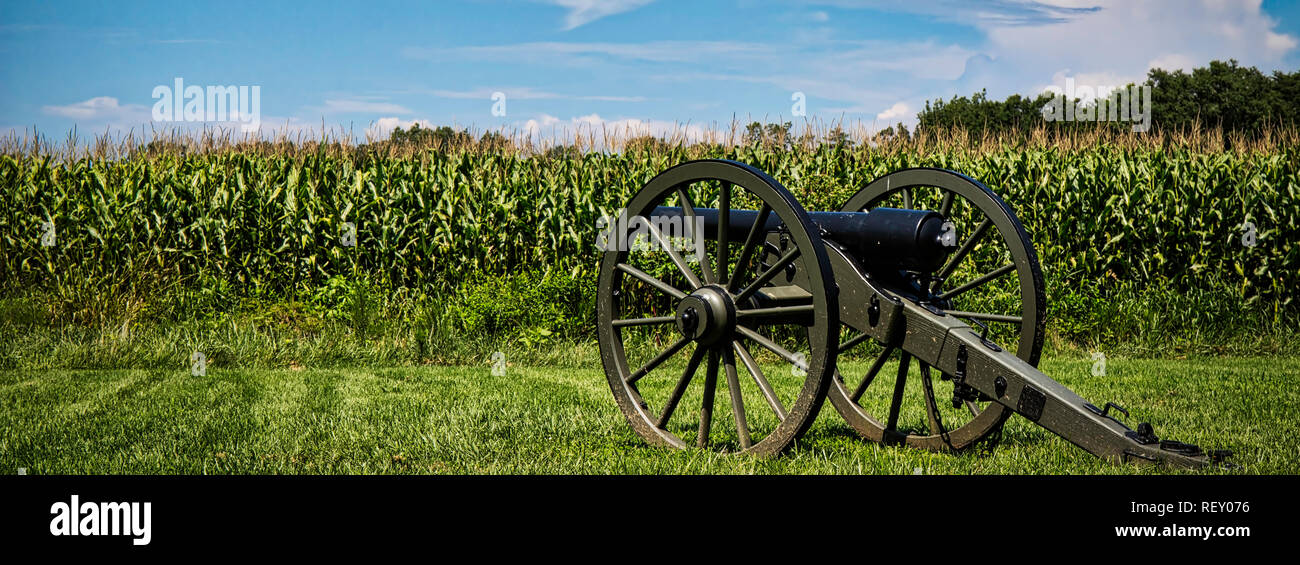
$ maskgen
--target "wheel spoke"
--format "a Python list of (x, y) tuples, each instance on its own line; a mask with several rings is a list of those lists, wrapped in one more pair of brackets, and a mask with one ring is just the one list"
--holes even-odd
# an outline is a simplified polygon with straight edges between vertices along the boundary
[(771, 318), (775, 317), (787, 320), (781, 323), (799, 323), (808, 315), (814, 313), (815, 309), (814, 305), (810, 305), (785, 306), (762, 308), (756, 308), (745, 310), (737, 310), (736, 315), (740, 319)]
[(728, 388), (730, 395), (733, 413), (742, 450), (752, 446), (752, 441), (746, 420), (743, 398), (735, 365), (735, 360), (732, 350), (724, 350), (724, 364)]
[(771, 207), (765, 201), (746, 239), (737, 263), (736, 269), (728, 283), (727, 287), (729, 292), (736, 292), (738, 286), (744, 275), (761, 236), (768, 217), (772, 211)]
[(963, 285), (939, 295), (938, 299), (950, 299), (968, 291), (988, 283), (1014, 270), (1015, 264), (1007, 264)]
[(743, 326), (737, 326), (736, 331), (742, 335), (752, 340), (780, 357), (793, 364), (798, 365), (804, 362), (795, 357), (795, 355), (774, 342), (763, 336), (755, 331)]
[(729, 282), (729, 261), (730, 257), (729, 250), (730, 200), (732, 186), (730, 182), (723, 181), (720, 188), (718, 222), (718, 265), (717, 269), (718, 275), (717, 282)]
[(684, 260), (653, 222), (646, 221), (648, 231), (659, 243), (662, 248), (669, 256), (671, 260), (686, 277), (689, 282), (696, 288), (702, 286), (700, 279)]
[(899, 416), (904, 394), (906, 379), (911, 359), (911, 355), (905, 351), (901, 353), (898, 372), (885, 431), (887, 433), (896, 431)]
[(987, 218), (976, 227), (971, 235), (954, 254), (947, 264), (940, 270), (936, 277), (941, 280), (948, 277), (971, 250), (980, 238), (992, 224), (992, 220)]
[(895, 348), (890, 346), (885, 348), (881, 355), (877, 357), (875, 361), (851, 396), (851, 400), (857, 404), (861, 397), (879, 372), (887, 360), (892, 354)]
[(933, 390), (933, 384), (931, 378), (930, 366), (922, 362), (920, 365), (922, 376), (923, 387), (926, 399), (926, 406), (930, 431), (931, 435), (947, 436), (947, 432), (943, 425)]
[(848, 350), (871, 337), (869, 333), (864, 332), (840, 344), (838, 349), (838, 353), (843, 353)]
[(949, 310), (944, 312), (950, 316), (972, 319), (993, 321), (1019, 324), (1023, 322), (1023, 316), (1017, 316), (985, 313), (971, 312)]
[(977, 403), (971, 400), (966, 400), (965, 403), (972, 416), (978, 416), (982, 411), (982, 410)]
[(949, 218), (954, 200), (955, 193), (946, 191), (940, 206), (939, 212), (945, 219)]
[(910, 189), (906, 188), (901, 189), (901, 193), (903, 201), (903, 208), (908, 209), (912, 209), (912, 195)]
[(697, 439), (697, 447), (703, 449), (708, 445), (711, 428), (714, 400), (716, 388), (717, 374), (719, 359), (716, 351), (710, 351), (709, 356), (700, 415), (700, 424)]
[(697, 347), (690, 360), (685, 370), (673, 390), (656, 424), (657, 428), (664, 429), (670, 419), (694, 374), (702, 358), (707, 350), (702, 347)]
[(732, 346), (746, 368), (759, 387), (768, 403), (780, 421), (784, 421), (786, 417), (785, 408), (777, 397), (774, 390), (749, 352), (740, 341), (733, 341)]
[[(697, 236), (694, 232), (696, 225), (696, 220), (697, 216), (693, 205), (684, 187), (676, 189), (686, 216), (686, 220), (690, 222), (690, 232), (692, 236)], [(711, 267), (705, 250), (698, 250), (701, 256), (699, 261), (703, 275), (703, 279), (706, 284), (710, 284), (715, 281)], [(688, 231), (684, 227), (683, 234)]]
[(612, 322), (613, 327), (624, 327), (645, 325), (664, 324), (676, 322), (675, 316), (662, 316), (660, 317), (624, 319), (619, 319)]
[(626, 382), (630, 384), (635, 382), (653, 370), (692, 341), (690, 337), (683, 337), (644, 366), (629, 376)]
[(665, 293), (675, 298), (680, 299), (684, 298), (686, 294), (680, 290), (633, 266), (624, 263), (620, 263), (616, 266), (619, 270), (623, 271)]
[(781, 272), (801, 254), (800, 249), (795, 247), (772, 265), (754, 281), (747, 286), (734, 300), (735, 303), (742, 303), (755, 293), (765, 284)]

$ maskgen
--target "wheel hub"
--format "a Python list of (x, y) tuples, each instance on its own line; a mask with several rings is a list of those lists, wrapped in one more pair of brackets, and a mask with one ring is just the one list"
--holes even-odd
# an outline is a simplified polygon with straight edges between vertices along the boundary
[(703, 344), (712, 344), (729, 335), (735, 326), (736, 310), (729, 294), (723, 289), (713, 286), (707, 286), (699, 289), (679, 301), (676, 310), (676, 324), (683, 335)]

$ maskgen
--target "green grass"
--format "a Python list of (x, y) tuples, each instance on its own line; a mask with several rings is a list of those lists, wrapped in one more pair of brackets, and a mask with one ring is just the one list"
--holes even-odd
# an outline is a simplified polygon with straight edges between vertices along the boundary
[[(647, 446), (633, 433), (614, 404), (599, 366), (577, 369), (510, 367), (505, 376), (494, 376), (486, 365), (473, 367), (271, 370), (210, 368), (206, 377), (191, 377), (186, 370), (21, 370), (0, 372), (0, 472), (15, 473), (20, 466), (32, 474), (131, 473), (313, 473), (676, 474), (683, 473), (914, 474), (1010, 473), (1015, 474), (1151, 473), (1174, 471), (1106, 464), (1020, 417), (1013, 417), (994, 453), (940, 454), (874, 445), (859, 439), (828, 404), (800, 445), (780, 457), (768, 459), (699, 450), (675, 451)], [(1044, 361), (1042, 369), (1096, 404), (1112, 399), (1130, 409), (1135, 419), (1151, 421), (1159, 434), (1208, 447), (1233, 447), (1241, 473), (1279, 474), (1300, 472), (1299, 357), (1195, 358), (1184, 360), (1108, 359), (1108, 377), (1089, 376), (1090, 358), (1061, 356)], [(719, 384), (719, 442), (726, 442), (725, 385)], [(697, 404), (683, 402), (683, 414), (692, 415)]]

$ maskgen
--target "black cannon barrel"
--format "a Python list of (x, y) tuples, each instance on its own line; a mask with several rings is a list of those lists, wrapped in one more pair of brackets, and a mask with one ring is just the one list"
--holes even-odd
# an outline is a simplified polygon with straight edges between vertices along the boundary
[[(840, 212), (818, 211), (809, 213), (809, 217), (824, 233), (824, 238), (839, 244), (871, 270), (892, 269), (920, 272), (932, 272), (941, 268), (949, 253), (955, 249), (956, 233), (945, 234), (945, 218), (935, 211), (888, 208), (881, 207), (865, 212)], [(730, 213), (729, 232), (730, 241), (739, 243), (744, 241), (757, 218), (758, 211), (733, 209)], [(703, 220), (705, 238), (716, 240), (719, 214), (716, 208), (695, 208), (696, 215)], [(680, 218), (684, 222), (687, 216), (681, 207), (656, 207), (654, 216), (671, 219)], [(770, 213), (763, 230), (768, 232), (780, 230), (783, 222), (775, 215)]]

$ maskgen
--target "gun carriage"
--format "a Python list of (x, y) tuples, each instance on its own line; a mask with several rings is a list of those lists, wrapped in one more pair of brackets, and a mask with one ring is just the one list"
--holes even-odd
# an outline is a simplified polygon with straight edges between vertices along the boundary
[[(649, 443), (674, 447), (715, 446), (767, 456), (787, 449), (808, 430), (827, 398), (852, 428), (871, 441), (941, 451), (959, 451), (997, 438), (1006, 420), (1017, 413), (1093, 454), (1112, 461), (1198, 467), (1222, 458), (1224, 452), (1206, 452), (1194, 445), (1158, 438), (1148, 423), (1132, 429), (1117, 416), (1128, 413), (1111, 402), (1100, 409), (1037, 369), (1044, 338), (1046, 302), (1042, 272), (1031, 240), (1011, 208), (985, 185), (958, 172), (928, 168), (900, 170), (865, 185), (837, 211), (805, 211), (790, 191), (759, 169), (730, 160), (684, 162), (657, 175), (634, 196), (623, 212), (650, 242), (654, 253), (618, 245), (607, 247), (599, 266), (598, 329), (603, 366), (617, 404), (635, 431)], [(681, 224), (695, 243), (689, 254), (662, 227)], [(762, 367), (755, 348), (784, 365)], [(721, 378), (730, 402), (718, 405)], [(714, 427), (714, 420), (734, 422), (734, 429)], [(612, 232), (616, 239), (629, 235), (622, 226)]]

